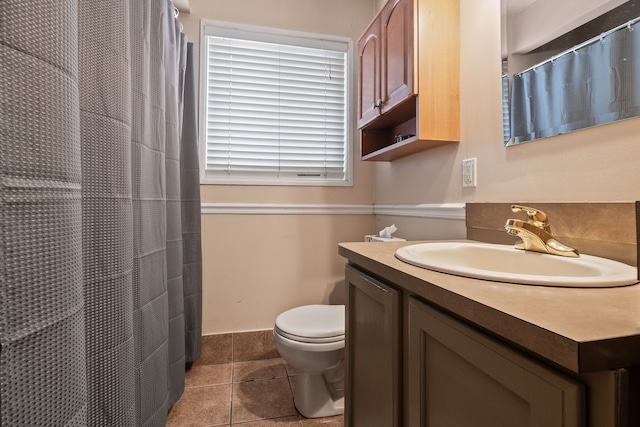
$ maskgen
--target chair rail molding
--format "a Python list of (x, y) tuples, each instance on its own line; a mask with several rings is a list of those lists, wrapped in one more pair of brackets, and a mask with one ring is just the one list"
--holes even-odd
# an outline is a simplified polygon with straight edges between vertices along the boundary
[(397, 216), (401, 216), (438, 219), (461, 220), (465, 220), (465, 203), (446, 203), (444, 204), (421, 204), (415, 205), (401, 204), (379, 205), (374, 205), (374, 215)]
[(427, 204), (410, 205), (406, 204), (375, 204), (371, 205), (363, 204), (282, 204), (260, 203), (201, 203), (201, 214), (226, 215), (374, 215), (397, 216), (459, 220), (465, 220), (465, 203)]

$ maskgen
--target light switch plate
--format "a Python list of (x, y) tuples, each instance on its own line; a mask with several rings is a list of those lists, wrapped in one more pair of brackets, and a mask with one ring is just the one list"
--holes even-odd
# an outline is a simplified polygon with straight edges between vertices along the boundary
[(472, 158), (470, 159), (466, 159), (462, 161), (462, 184), (463, 188), (469, 188), (476, 187), (476, 158)]

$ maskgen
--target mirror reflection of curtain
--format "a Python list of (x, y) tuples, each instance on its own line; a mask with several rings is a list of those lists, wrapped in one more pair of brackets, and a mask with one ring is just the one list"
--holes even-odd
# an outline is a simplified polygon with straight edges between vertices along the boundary
[(1, 425), (92, 426), (165, 426), (168, 409), (183, 392), (185, 363), (199, 357), (201, 278), (199, 274), (199, 213), (196, 133), (193, 64), (188, 63), (182, 36), (175, 26), (172, 1), (72, 0), (11, 0), (0, 4), (0, 210), (0, 259)]
[(503, 125), (503, 129), (504, 143), (508, 144), (511, 138), (510, 110), (510, 94), (509, 90), (510, 82), (509, 76), (503, 73), (502, 80), (502, 105)]
[(513, 76), (511, 100), (511, 145), (565, 133), (584, 128), (608, 123), (640, 115), (640, 28), (637, 22), (612, 32), (601, 38), (524, 72)]

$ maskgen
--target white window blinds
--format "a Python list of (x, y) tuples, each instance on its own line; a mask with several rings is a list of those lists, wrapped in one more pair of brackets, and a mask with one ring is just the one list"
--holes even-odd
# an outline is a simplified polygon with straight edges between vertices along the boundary
[(206, 65), (205, 160), (205, 178), (211, 178), (215, 182), (235, 181), (256, 184), (319, 184), (344, 183), (348, 181), (347, 97), (347, 43), (295, 37), (236, 30), (205, 35), (206, 49)]

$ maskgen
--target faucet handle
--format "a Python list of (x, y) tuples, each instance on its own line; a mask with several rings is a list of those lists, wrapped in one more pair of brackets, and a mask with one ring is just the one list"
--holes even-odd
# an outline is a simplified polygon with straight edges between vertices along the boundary
[(537, 227), (542, 228), (548, 230), (550, 227), (548, 220), (548, 216), (543, 212), (535, 208), (521, 205), (517, 205), (513, 204), (515, 205), (511, 205), (511, 210), (515, 213), (523, 211), (526, 212), (528, 218), (527, 222)]

